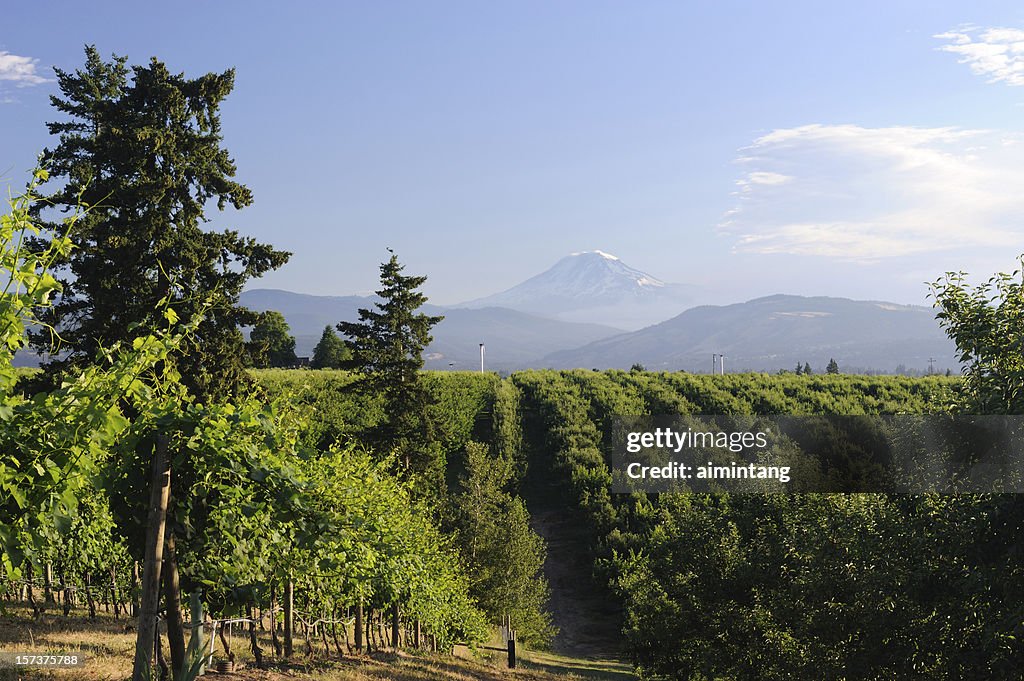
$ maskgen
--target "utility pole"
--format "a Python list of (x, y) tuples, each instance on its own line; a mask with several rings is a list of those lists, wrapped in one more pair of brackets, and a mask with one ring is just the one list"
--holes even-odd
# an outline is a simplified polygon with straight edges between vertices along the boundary
[(715, 375), (717, 372), (717, 357), (718, 357), (717, 353), (713, 353), (712, 370), (712, 375)]
[(934, 364), (936, 360), (935, 359), (930, 357), (928, 361), (929, 366), (928, 371), (929, 375), (933, 374), (934, 372)]
[(726, 357), (724, 354), (720, 354), (719, 357), (720, 359), (721, 373), (724, 377), (725, 372), (725, 368), (724, 361)]
[(479, 343), (480, 363), (480, 372), (483, 373), (484, 371), (484, 367), (485, 347), (484, 343)]

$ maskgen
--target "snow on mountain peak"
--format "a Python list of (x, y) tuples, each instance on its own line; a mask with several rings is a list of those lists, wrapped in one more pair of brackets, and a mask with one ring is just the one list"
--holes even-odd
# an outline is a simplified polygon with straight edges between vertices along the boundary
[(621, 260), (616, 256), (596, 249), (592, 251), (584, 251), (571, 253), (570, 255), (575, 256), (583, 255), (592, 253), (600, 256), (608, 260), (616, 261)]

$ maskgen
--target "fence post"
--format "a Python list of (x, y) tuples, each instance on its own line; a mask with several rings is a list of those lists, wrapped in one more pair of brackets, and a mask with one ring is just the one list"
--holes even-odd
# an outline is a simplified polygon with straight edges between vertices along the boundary
[(510, 628), (509, 631), (509, 636), (507, 645), (508, 657), (508, 669), (516, 669), (516, 646), (515, 631)]

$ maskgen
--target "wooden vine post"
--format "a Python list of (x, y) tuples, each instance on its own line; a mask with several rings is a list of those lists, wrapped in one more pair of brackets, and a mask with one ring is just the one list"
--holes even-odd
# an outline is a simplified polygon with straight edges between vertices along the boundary
[(161, 574), (168, 502), (170, 494), (171, 476), (167, 440), (164, 435), (158, 433), (153, 458), (150, 502), (147, 523), (145, 553), (142, 577), (141, 612), (138, 623), (136, 649), (132, 677), (133, 681), (145, 681), (151, 677), (150, 662), (156, 638), (159, 609)]

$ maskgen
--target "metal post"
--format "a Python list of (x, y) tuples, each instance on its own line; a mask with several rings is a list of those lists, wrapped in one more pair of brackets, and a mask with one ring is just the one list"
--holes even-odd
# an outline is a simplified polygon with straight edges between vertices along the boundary
[(484, 367), (485, 347), (484, 343), (479, 343), (480, 361), (480, 370), (482, 374), (484, 371)]

